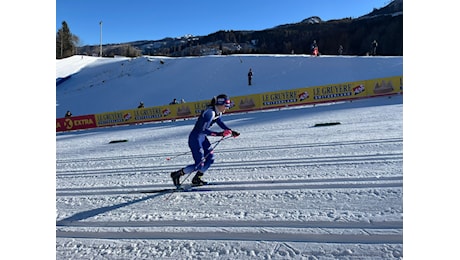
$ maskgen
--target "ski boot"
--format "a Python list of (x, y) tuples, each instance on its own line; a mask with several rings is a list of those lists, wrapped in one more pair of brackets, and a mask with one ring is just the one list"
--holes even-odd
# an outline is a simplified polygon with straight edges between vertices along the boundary
[(201, 179), (204, 174), (205, 173), (203, 173), (199, 171), (198, 171), (192, 180), (192, 185), (195, 186), (202, 186), (208, 184), (208, 182), (204, 181)]
[(180, 187), (180, 177), (184, 175), (185, 174), (183, 170), (184, 169), (180, 169), (180, 170), (173, 172), (172, 171), (170, 175), (173, 181), (174, 185), (178, 188)]

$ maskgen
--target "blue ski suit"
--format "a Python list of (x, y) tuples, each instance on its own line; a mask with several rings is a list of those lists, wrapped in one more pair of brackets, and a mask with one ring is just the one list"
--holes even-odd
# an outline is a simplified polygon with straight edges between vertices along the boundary
[(201, 114), (198, 119), (193, 129), (189, 135), (188, 143), (195, 163), (187, 166), (183, 170), (186, 175), (197, 170), (204, 173), (211, 165), (214, 161), (214, 157), (212, 148), (210, 142), (207, 137), (208, 135), (213, 136), (223, 136), (223, 132), (218, 132), (210, 130), (211, 126), (215, 123), (224, 130), (231, 130), (221, 119), (222, 113), (216, 111), (215, 106), (208, 106)]

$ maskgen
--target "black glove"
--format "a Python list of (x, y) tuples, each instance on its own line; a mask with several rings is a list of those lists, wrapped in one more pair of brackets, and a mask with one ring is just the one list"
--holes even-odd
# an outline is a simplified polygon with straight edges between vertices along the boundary
[(237, 137), (241, 134), (240, 133), (234, 130), (232, 130), (232, 135), (233, 137)]

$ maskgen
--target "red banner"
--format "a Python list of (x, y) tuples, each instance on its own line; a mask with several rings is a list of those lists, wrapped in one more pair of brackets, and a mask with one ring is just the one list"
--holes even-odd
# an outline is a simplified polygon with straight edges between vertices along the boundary
[(85, 115), (83, 116), (75, 116), (64, 118), (60, 118), (56, 119), (56, 132), (58, 132), (76, 130), (84, 129), (95, 128), (97, 127), (95, 117), (94, 115)]

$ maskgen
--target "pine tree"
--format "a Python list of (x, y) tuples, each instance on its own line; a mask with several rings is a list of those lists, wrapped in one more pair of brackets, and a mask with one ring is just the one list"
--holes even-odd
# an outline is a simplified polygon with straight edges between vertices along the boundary
[(76, 54), (77, 52), (77, 46), (79, 42), (79, 37), (71, 33), (69, 28), (66, 22), (64, 20), (62, 23), (62, 27), (60, 28), (56, 34), (56, 59), (59, 59), (69, 57)]

